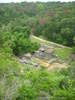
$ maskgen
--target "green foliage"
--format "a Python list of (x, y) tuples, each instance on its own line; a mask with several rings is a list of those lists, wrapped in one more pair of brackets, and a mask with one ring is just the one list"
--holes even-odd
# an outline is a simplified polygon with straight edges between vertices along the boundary
[[(0, 75), (3, 75), (3, 74), (8, 73), (9, 74), (11, 71), (10, 71), (10, 68), (11, 70), (14, 69), (13, 71), (16, 71), (17, 74), (17, 70), (19, 69), (20, 72), (19, 65), (18, 61), (12, 57), (12, 53), (9, 53), (9, 51), (7, 52), (7, 50), (9, 50), (8, 47), (7, 50), (3, 48), (2, 50), (0, 50)], [(17, 69), (15, 70), (15, 69)]]
[(26, 84), (20, 88), (19, 90), (19, 94), (18, 98), (15, 99), (17, 100), (35, 100), (36, 98), (36, 91), (37, 91), (34, 87), (30, 86), (27, 86)]
[(7, 53), (8, 47), (6, 51), (6, 49), (0, 49), (0, 100), (8, 99), (12, 99), (10, 98), (14, 99), (12, 98), (16, 96), (14, 95), (18, 92), (16, 91), (18, 88), (18, 83), (17, 83), (19, 79), (19, 77), (18, 77), (21, 73), (20, 74), (21, 66), (16, 58), (14, 58), (14, 57), (11, 52), (10, 54), (9, 51)]
[[(4, 28), (4, 26), (8, 26), (8, 29), (7, 27), (6, 31), (11, 29), (12, 33), (17, 31), (19, 33), (28, 31), (30, 32), (26, 32), (28, 33), (26, 37), (31, 33), (32, 33), (36, 35), (37, 36), (41, 36), (41, 35), (47, 39), (51, 41), (52, 41), (65, 45), (70, 46), (74, 46), (75, 44), (74, 38), (75, 36), (75, 9), (74, 5), (75, 7), (75, 2), (69, 3), (70, 2), (66, 3), (63, 3), (63, 4), (59, 2), (53, 2), (43, 3), (39, 2), (35, 3), (29, 3), (25, 2), (24, 4), (24, 2), (19, 4), (18, 3), (16, 4), (13, 3), (9, 4), (0, 4), (0, 27)], [(30, 27), (31, 31), (31, 32), (29, 30)], [(0, 41), (2, 42), (1, 38)], [(29, 27), (29, 28), (25, 28), (28, 27)], [(1, 31), (1, 28), (0, 30)], [(1, 33), (0, 34), (2, 35)]]
[[(29, 99), (34, 100), (39, 100), (37, 99), (44, 96), (45, 97), (43, 98), (48, 97), (52, 100), (62, 100), (63, 97), (65, 99), (63, 100), (68, 100), (72, 99), (72, 100), (74, 99), (74, 95), (75, 89), (74, 91), (75, 83), (74, 79), (75, 77), (75, 73), (74, 75), (75, 71), (75, 63), (72, 63), (71, 65), (72, 67), (67, 68), (69, 69), (64, 69), (60, 71), (56, 70), (52, 71), (49, 71), (42, 67), (43, 68), (38, 69), (32, 68), (32, 67), (28, 65), (27, 67), (27, 65), (23, 66), (24, 73), (22, 75), (21, 71), (22, 65), (19, 64), (16, 58), (14, 58), (14, 56), (8, 52), (9, 53), (5, 53), (8, 51), (4, 49), (2, 50), (0, 50), (0, 66), (1, 64), (0, 69), (0, 84), (1, 84), (0, 88), (1, 92), (0, 90), (0, 96), (1, 100), (4, 100), (4, 98), (11, 97), (12, 99), (17, 100), (31, 100)], [(13, 93), (14, 91), (14, 94), (10, 96), (6, 96)], [(1, 83), (4, 82), (4, 84)], [(15, 90), (16, 88), (17, 90), (17, 91)], [(17, 84), (16, 82), (17, 82), (18, 82)], [(16, 84), (15, 86), (15, 82)], [(9, 99), (11, 98), (7, 98)], [(10, 94), (7, 94), (8, 93)]]
[(38, 48), (39, 50), (40, 45), (37, 43), (33, 43), (29, 40), (28, 39), (24, 39), (22, 38), (21, 40), (21, 38), (17, 40), (15, 46), (13, 48), (13, 53), (16, 55), (20, 55), (28, 52), (32, 53), (36, 51)]
[[(63, 73), (56, 71), (58, 70), (50, 72), (49, 72), (45, 69), (42, 68), (42, 69), (35, 71), (36, 70), (31, 71), (27, 71), (27, 73), (25, 73), (25, 78), (30, 81), (27, 82), (28, 84), (25, 83), (19, 90), (19, 97), (18, 95), (17, 100), (19, 99), (19, 100), (23, 99), (22, 100), (28, 99), (26, 100), (30, 100), (31, 97), (31, 100), (38, 100), (38, 98), (43, 98), (43, 95), (45, 99), (47, 97), (50, 98), (52, 100), (62, 100), (63, 97), (64, 99), (65, 100), (69, 100), (71, 99), (69, 98), (74, 99), (74, 95), (73, 82), (72, 77), (71, 79), (70, 74), (66, 75), (67, 74), (63, 74), (66, 73), (66, 71), (65, 69), (64, 72), (64, 73)], [(71, 72), (67, 69), (68, 72), (67, 73), (70, 73)]]
[(4, 29), (8, 28), (9, 27), (4, 27), (4, 28), (2, 32), (1, 30), (2, 37), (1, 35), (1, 40), (2, 44), (1, 42), (1, 47), (5, 48), (6, 47), (10, 48), (15, 55), (19, 55), (29, 52), (31, 53), (38, 49), (40, 45), (37, 43), (35, 43), (31, 42), (30, 37), (30, 32), (31, 34), (29, 27), (24, 27), (18, 26), (20, 27), (16, 27), (12, 30), (7, 30), (5, 33)]
[[(17, 55), (21, 55), (24, 53), (30, 52), (31, 53), (35, 52), (39, 47), (40, 39), (37, 44), (36, 42), (31, 42), (35, 40), (30, 40), (30, 35), (33, 34), (37, 36), (41, 36), (51, 41), (52, 41), (69, 46), (74, 46), (75, 44), (75, 2), (67, 3), (54, 2), (42, 3), (39, 2), (35, 3), (30, 3), (24, 2), (22, 3), (0, 4), (0, 100), (39, 100), (41, 96), (42, 97), (48, 97), (52, 100), (74, 100), (75, 98), (75, 62), (70, 62), (71, 67), (67, 69), (65, 69), (61, 71), (55, 70), (57, 71), (50, 71), (50, 72), (44, 68), (37, 68), (39, 69), (34, 68), (30, 65), (21, 65), (15, 57), (14, 54)], [(67, 59), (67, 61), (69, 57), (72, 52), (72, 50), (67, 48), (59, 49), (55, 48), (55, 54), (61, 59)], [(23, 72), (25, 73), (21, 73), (21, 70), (25, 71)], [(73, 54), (75, 50), (73, 47)]]

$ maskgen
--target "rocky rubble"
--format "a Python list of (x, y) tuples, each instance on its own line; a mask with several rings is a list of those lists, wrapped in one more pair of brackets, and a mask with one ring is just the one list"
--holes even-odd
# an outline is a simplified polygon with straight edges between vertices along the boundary
[[(54, 48), (52, 47), (46, 46), (48, 45), (41, 44), (41, 45), (39, 49), (39, 50), (32, 54), (29, 53), (25, 54), (23, 55), (25, 56), (23, 56), (19, 59), (20, 63), (25, 64), (32, 65), (34, 67), (40, 67), (42, 62), (44, 61), (43, 65), (44, 64), (47, 62), (48, 62), (48, 65), (53, 64), (53, 63), (58, 61), (58, 57), (54, 54)], [(36, 62), (35, 63), (35, 58), (40, 59)]]

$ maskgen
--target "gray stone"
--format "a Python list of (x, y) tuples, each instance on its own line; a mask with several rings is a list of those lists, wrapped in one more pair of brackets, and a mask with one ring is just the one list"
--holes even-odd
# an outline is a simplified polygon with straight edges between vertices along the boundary
[(39, 67), (41, 65), (37, 64), (34, 64), (35, 67)]
[(28, 53), (23, 56), (29, 59), (33, 56), (29, 53)]
[(45, 50), (45, 49), (41, 47), (39, 50), (42, 52), (46, 51)]
[(28, 64), (29, 62), (29, 61), (23, 58), (23, 59), (18, 60), (21, 62), (19, 63), (23, 63)]

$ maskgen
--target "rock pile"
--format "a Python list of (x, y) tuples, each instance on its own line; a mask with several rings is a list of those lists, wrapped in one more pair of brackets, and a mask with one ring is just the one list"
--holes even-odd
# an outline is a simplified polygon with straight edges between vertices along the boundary
[[(20, 58), (20, 63), (22, 63), (22, 64), (28, 64), (28, 65), (32, 65), (33, 67), (38, 67), (41, 66), (42, 64), (45, 64), (46, 67), (48, 67), (46, 65), (48, 65), (48, 66), (58, 61), (58, 59), (56, 55), (54, 55), (54, 48), (46, 45), (41, 44), (41, 47), (39, 48), (40, 49), (32, 54), (30, 54), (30, 53), (24, 54), (24, 56)], [(35, 58), (39, 59), (35, 62), (36, 59)], [(44, 62), (43, 62), (44, 61)], [(46, 63), (46, 64), (45, 63)]]

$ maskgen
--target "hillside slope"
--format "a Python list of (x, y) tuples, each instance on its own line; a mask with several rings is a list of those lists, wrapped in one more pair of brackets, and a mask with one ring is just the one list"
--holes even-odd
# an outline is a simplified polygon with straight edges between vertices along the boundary
[[(71, 49), (67, 48), (64, 47), (64, 48), (53, 46), (55, 45), (50, 45), (50, 41), (48, 46), (46, 43), (42, 42), (46, 40), (42, 40), (39, 50), (32, 54), (23, 54), (25, 55), (19, 58), (9, 53), (7, 53), (3, 50), (0, 51), (0, 100), (26, 100), (24, 99), (31, 100), (37, 100), (41, 98), (44, 100), (44, 99), (51, 100), (49, 99), (54, 100), (58, 99), (62, 100), (64, 97), (64, 100), (74, 100), (74, 67), (73, 67), (75, 64), (69, 65), (72, 67), (68, 68), (68, 63), (66, 60), (66, 59), (69, 60), (69, 56), (71, 53)], [(58, 69), (65, 68), (67, 67), (67, 69), (58, 70)], [(35, 36), (35, 41), (37, 41), (36, 37)], [(40, 40), (38, 37), (38, 41)], [(33, 37), (32, 40), (34, 41)], [(52, 68), (53, 70), (50, 69)], [(42, 55), (39, 55), (40, 54)]]
[(44, 66), (48, 69), (59, 68), (59, 69), (64, 68), (70, 67), (69, 66), (68, 61), (72, 58), (69, 58), (71, 54), (72, 51), (70, 47), (65, 46), (58, 44), (48, 41), (42, 39), (38, 37), (31, 35), (31, 40), (32, 42), (36, 42), (40, 43), (40, 47), (39, 50), (38, 50), (32, 54), (28, 53), (23, 55), (24, 56), (20, 57), (19, 61), (24, 64), (31, 65), (35, 67), (39, 67)]

